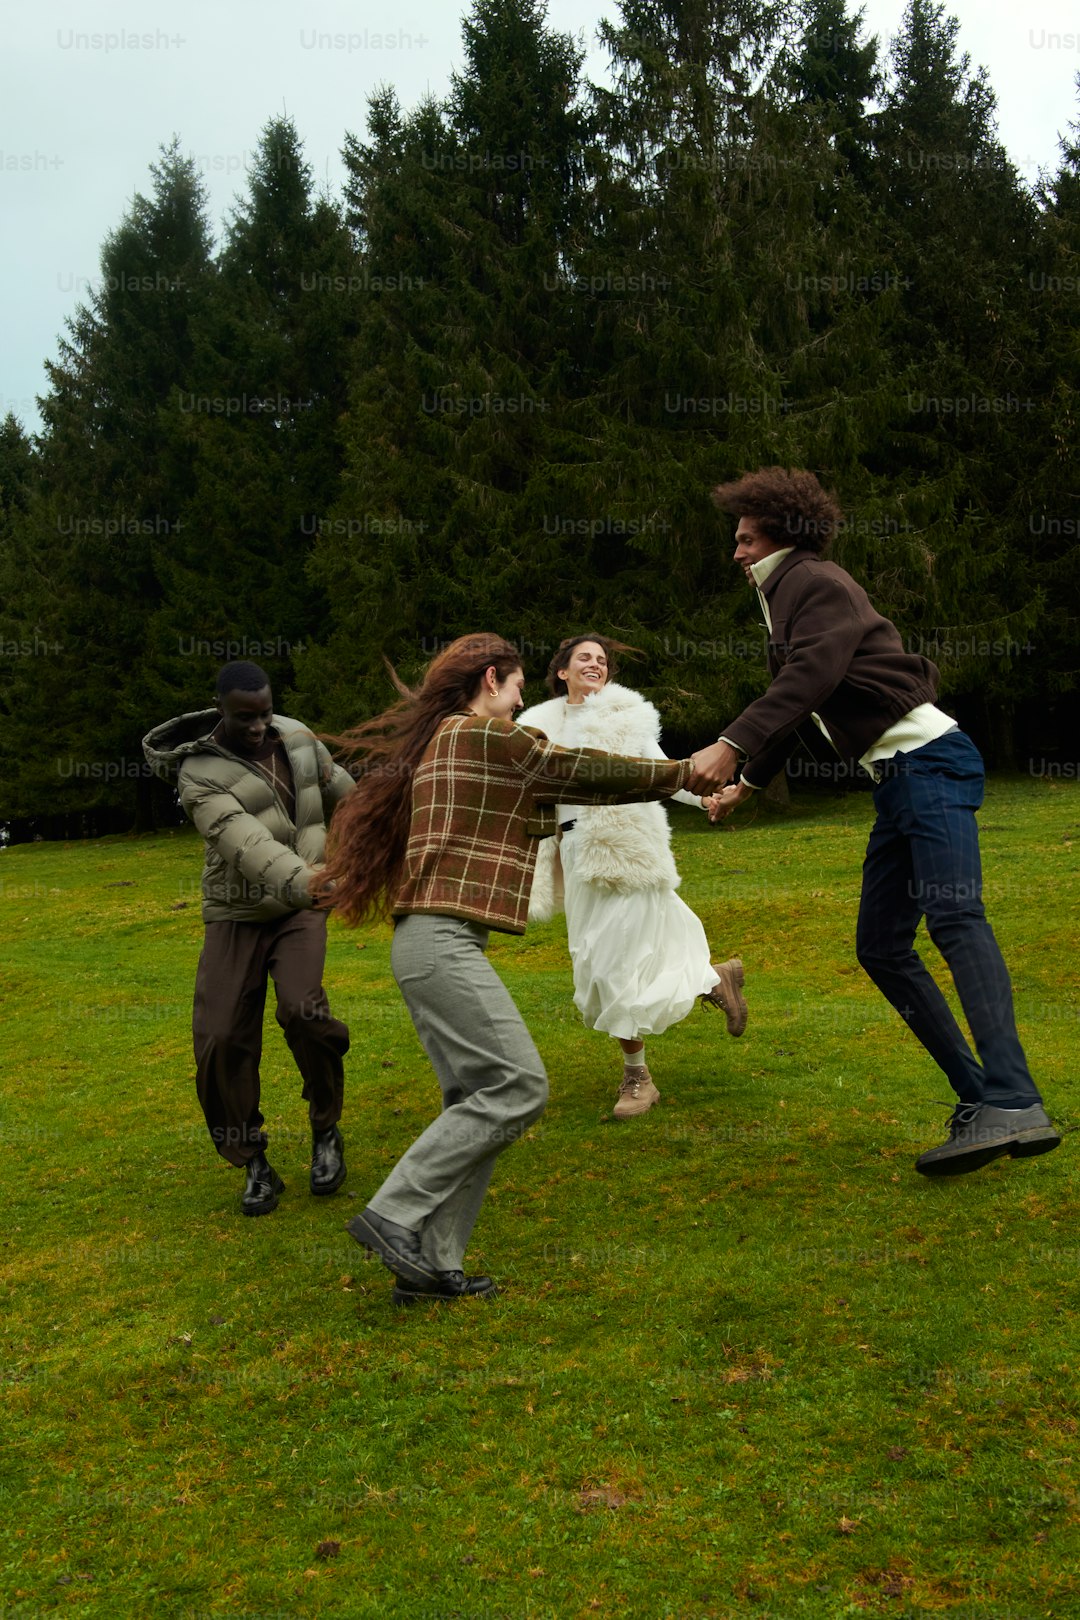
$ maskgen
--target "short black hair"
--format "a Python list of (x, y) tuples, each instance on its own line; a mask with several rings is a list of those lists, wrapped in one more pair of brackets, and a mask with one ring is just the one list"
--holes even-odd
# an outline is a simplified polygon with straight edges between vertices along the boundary
[(220, 699), (233, 691), (256, 692), (271, 685), (269, 677), (261, 667), (251, 661), (239, 660), (228, 663), (220, 669), (216, 679), (215, 696)]

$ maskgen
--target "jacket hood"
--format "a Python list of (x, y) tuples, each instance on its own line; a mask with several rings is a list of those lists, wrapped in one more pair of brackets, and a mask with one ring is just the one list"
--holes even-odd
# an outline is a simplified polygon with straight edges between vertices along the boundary
[[(179, 769), (185, 758), (198, 753), (211, 753), (227, 759), (241, 758), (209, 736), (222, 718), (216, 709), (210, 708), (175, 717), (153, 729), (142, 741), (144, 754), (154, 773), (168, 781), (175, 783)], [(270, 722), (284, 740), (296, 732), (311, 732), (301, 723), (275, 713)]]
[(209, 735), (220, 720), (217, 710), (210, 708), (176, 717), (154, 728), (142, 741), (144, 754), (154, 773), (168, 781), (175, 782), (180, 764), (185, 757), (204, 750), (225, 753), (218, 745), (209, 741)]

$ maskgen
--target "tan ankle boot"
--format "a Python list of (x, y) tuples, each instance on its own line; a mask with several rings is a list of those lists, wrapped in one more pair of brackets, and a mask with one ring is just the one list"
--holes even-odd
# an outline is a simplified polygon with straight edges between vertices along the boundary
[(659, 1101), (660, 1095), (646, 1066), (625, 1069), (613, 1113), (615, 1119), (624, 1119), (643, 1114)]
[(719, 983), (709, 992), (700, 997), (703, 1006), (717, 1009), (725, 1012), (728, 1033), (736, 1038), (745, 1032), (748, 1016), (747, 1004), (742, 994), (744, 971), (741, 959), (735, 958), (721, 964), (712, 964), (714, 970), (719, 976)]

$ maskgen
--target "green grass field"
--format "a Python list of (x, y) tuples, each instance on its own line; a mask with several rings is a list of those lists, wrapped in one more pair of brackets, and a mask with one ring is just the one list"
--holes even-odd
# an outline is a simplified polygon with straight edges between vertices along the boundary
[[(856, 965), (853, 944), (861, 855), (873, 807), (854, 798), (799, 802), (794, 813), (719, 832), (688, 811), (675, 813), (683, 897), (701, 913), (716, 953), (743, 955), (752, 1020), (741, 1042), (700, 1010), (647, 1048), (663, 1105), (625, 1126), (609, 1120), (620, 1070), (614, 1044), (578, 1025), (561, 922), (493, 942), (491, 953), (537, 1039), (553, 1081), (548, 1114), (500, 1163), (469, 1261), (504, 1285), (499, 1300), (394, 1312), (388, 1275), (342, 1229), (437, 1106), (437, 1089), (389, 972), (389, 931), (332, 929), (326, 986), (352, 1031), (344, 1125), (350, 1176), (336, 1199), (307, 1194), (308, 1131), (298, 1076), (268, 1012), (263, 1091), (273, 1161), (288, 1185), (278, 1211), (257, 1221), (238, 1213), (241, 1177), (216, 1158), (196, 1106), (189, 1004), (200, 941), (200, 842), (190, 832), (0, 852), (3, 1232), (0, 1620), (41, 1616), (324, 1616), (467, 1620), (531, 1617), (798, 1617), (943, 1615), (1004, 1620), (1080, 1615), (1080, 1246), (1076, 1145), (942, 1184), (915, 1175), (914, 1155), (944, 1137), (949, 1087)], [(1077, 1121), (1080, 788), (1020, 778), (992, 783), (981, 819), (988, 907), (1013, 974), (1020, 1030), (1052, 1116), (1069, 1132)]]

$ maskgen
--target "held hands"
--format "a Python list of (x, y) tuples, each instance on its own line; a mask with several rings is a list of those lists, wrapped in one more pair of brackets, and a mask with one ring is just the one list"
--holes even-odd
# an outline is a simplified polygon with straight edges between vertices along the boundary
[(688, 786), (690, 790), (702, 796), (702, 802), (712, 823), (725, 819), (736, 807), (750, 797), (754, 790), (745, 784), (732, 781), (739, 762), (739, 755), (731, 745), (721, 740), (694, 754), (691, 759), (692, 771)]
[(724, 819), (739, 805), (752, 796), (753, 789), (741, 782), (732, 784), (710, 798), (708, 810), (710, 821), (714, 823)]
[(704, 795), (730, 781), (734, 776), (739, 760), (736, 750), (723, 741), (719, 741), (691, 755), (692, 774), (687, 785), (690, 792)]

